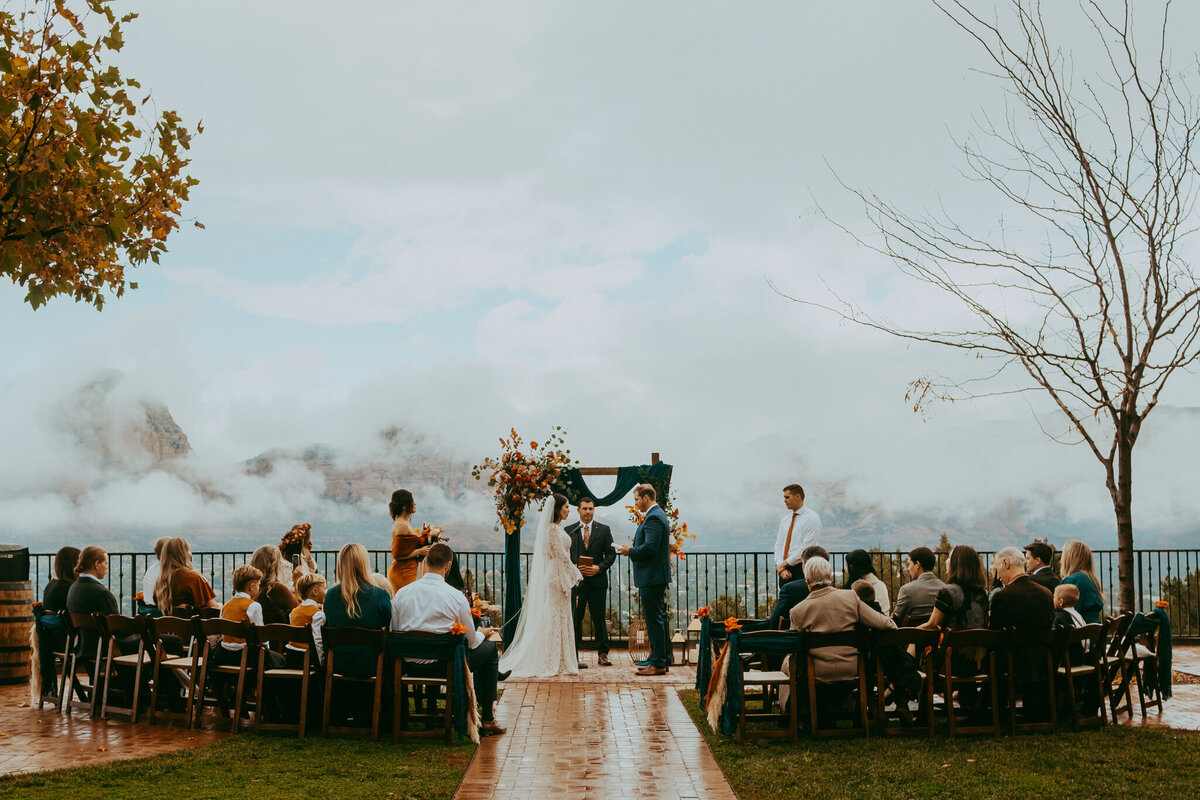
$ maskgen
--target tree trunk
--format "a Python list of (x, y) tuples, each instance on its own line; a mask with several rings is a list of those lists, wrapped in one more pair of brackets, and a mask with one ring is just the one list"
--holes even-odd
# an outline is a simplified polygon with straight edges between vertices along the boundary
[(1135, 593), (1136, 579), (1134, 567), (1132, 510), (1132, 455), (1134, 432), (1131, 425), (1122, 419), (1118, 427), (1116, 478), (1115, 485), (1110, 481), (1109, 487), (1112, 495), (1117, 526), (1119, 593), (1121, 612), (1135, 610)]

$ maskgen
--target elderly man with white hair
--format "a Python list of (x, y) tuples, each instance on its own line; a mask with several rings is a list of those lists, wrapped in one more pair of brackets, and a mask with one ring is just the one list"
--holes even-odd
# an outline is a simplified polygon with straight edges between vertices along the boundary
[[(993, 629), (1009, 629), (1017, 631), (1047, 631), (1053, 627), (1054, 606), (1052, 593), (1026, 573), (1024, 553), (1016, 547), (1005, 547), (993, 555), (993, 569), (1004, 586), (991, 599), (989, 615), (989, 627)], [(1051, 677), (1045, 671), (1045, 645), (1030, 644), (1013, 647), (1014, 675), (1018, 694), (1024, 698), (1023, 714), (1028, 721), (1039, 721), (1049, 717), (1047, 684)]]
[[(808, 597), (794, 607), (790, 614), (791, 628), (804, 632), (830, 633), (851, 630), (859, 624), (878, 629), (896, 629), (896, 622), (864, 603), (853, 590), (833, 587), (833, 571), (828, 559), (814, 556), (804, 562), (804, 576), (810, 591)], [(857, 657), (853, 647), (828, 647), (812, 652), (817, 682), (828, 683), (854, 679), (857, 675)]]

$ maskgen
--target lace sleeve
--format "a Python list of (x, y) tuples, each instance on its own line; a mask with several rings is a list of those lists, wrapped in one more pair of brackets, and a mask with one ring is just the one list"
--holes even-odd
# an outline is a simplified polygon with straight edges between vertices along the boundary
[(570, 561), (569, 537), (557, 527), (550, 538), (548, 573), (550, 584), (561, 592), (568, 592), (582, 580), (582, 574), (576, 566)]

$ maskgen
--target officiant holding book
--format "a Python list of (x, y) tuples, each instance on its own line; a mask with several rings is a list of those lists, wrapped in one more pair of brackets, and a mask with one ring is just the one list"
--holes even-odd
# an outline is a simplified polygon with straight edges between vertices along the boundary
[[(579, 521), (565, 528), (571, 539), (570, 555), (584, 577), (581, 583), (573, 589), (574, 627), (577, 653), (582, 645), (582, 628), (585, 611), (590, 612), (600, 666), (611, 666), (608, 656), (609, 648), (606, 614), (606, 603), (608, 584), (608, 570), (616, 560), (611, 531), (608, 525), (594, 521), (595, 505), (591, 498), (585, 497), (579, 500), (577, 506)], [(580, 661), (580, 668), (586, 666)]]

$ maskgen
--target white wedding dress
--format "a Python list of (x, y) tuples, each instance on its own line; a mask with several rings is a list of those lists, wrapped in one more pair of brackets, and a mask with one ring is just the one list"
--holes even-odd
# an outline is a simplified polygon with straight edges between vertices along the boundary
[(582, 575), (570, 558), (570, 537), (554, 519), (554, 503), (552, 498), (547, 500), (539, 522), (528, 583), (514, 638), (500, 659), (500, 671), (511, 670), (514, 677), (547, 677), (563, 674), (578, 674), (578, 662), (575, 647), (571, 595), (571, 589), (582, 580)]

